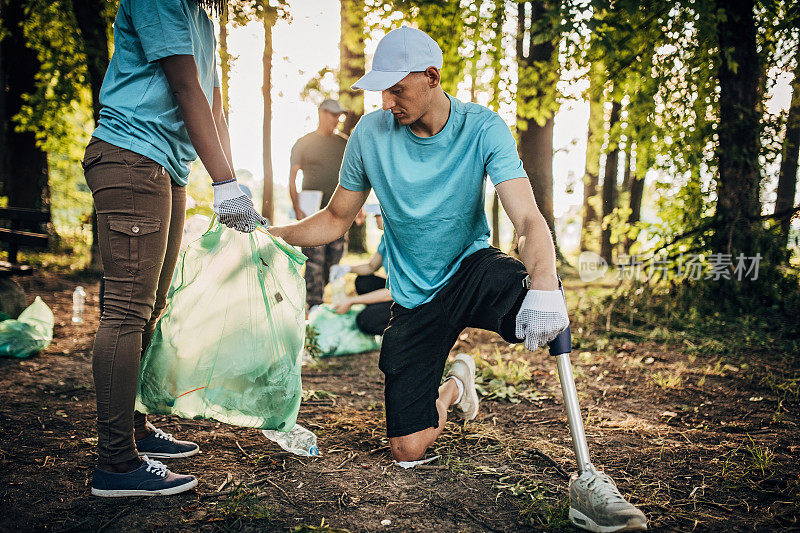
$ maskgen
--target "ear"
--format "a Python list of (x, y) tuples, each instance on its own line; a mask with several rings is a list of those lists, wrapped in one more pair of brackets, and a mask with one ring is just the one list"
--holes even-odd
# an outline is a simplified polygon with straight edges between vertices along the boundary
[(439, 71), (436, 67), (431, 66), (424, 71), (424, 75), (426, 76), (428, 84), (431, 89), (437, 87), (440, 83), (441, 79), (441, 75)]

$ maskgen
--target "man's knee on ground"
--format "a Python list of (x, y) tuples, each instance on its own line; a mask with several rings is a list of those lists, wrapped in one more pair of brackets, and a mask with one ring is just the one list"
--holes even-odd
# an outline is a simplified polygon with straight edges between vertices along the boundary
[(392, 455), (397, 462), (409, 461), (415, 461), (421, 459), (424, 455), (429, 445), (417, 434), (407, 435), (409, 436), (389, 438)]

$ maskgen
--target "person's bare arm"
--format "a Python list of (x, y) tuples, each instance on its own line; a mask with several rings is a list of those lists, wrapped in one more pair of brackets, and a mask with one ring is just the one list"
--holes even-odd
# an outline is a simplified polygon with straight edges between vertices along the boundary
[(235, 177), (222, 145), (211, 107), (200, 85), (196, 63), (192, 55), (174, 55), (159, 60), (181, 112), (182, 117), (191, 141), (200, 159), (214, 182), (229, 180)]
[(301, 168), (300, 165), (294, 165), (290, 166), (289, 187), (289, 192), (296, 218), (298, 221), (307, 217), (300, 207), (299, 196), (296, 184), (296, 180), (298, 172)]
[(312, 247), (330, 243), (342, 236), (349, 228), (358, 212), (366, 200), (370, 190), (360, 191), (351, 191), (338, 185), (336, 190), (327, 206), (322, 210), (302, 220), (292, 224), (270, 227), (269, 230), (274, 236), (283, 238), (287, 243), (295, 246)]
[(341, 303), (334, 308), (337, 313), (344, 314), (348, 312), (354, 304), (365, 304), (363, 305), (392, 301), (391, 295), (389, 289), (383, 288), (371, 292), (360, 295), (357, 295), (345, 298)]
[(352, 269), (349, 271), (358, 275), (368, 275), (372, 274), (382, 267), (383, 262), (383, 258), (380, 253), (375, 253), (370, 259), (367, 263), (356, 265), (350, 268)]
[(234, 170), (229, 131), (223, 108), (221, 90), (219, 87), (214, 87), (213, 91), (212, 106), (212, 112), (218, 136), (230, 168)]
[(519, 237), (519, 248), (520, 258), (526, 268), (531, 279), (531, 288), (538, 290), (558, 290), (558, 281), (556, 276), (555, 253), (554, 245), (549, 228), (536, 203), (530, 183), (527, 178), (519, 178), (504, 181), (497, 185), (496, 189), (503, 206)]

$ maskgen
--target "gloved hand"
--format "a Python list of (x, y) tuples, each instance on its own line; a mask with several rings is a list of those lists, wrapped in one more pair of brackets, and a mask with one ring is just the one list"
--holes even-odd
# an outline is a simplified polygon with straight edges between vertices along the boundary
[(520, 340), (524, 339), (526, 348), (530, 350), (535, 350), (547, 344), (553, 340), (570, 325), (564, 297), (561, 289), (550, 291), (534, 290), (530, 289), (524, 299), (516, 318), (516, 335)]
[(213, 184), (214, 201), (213, 210), (219, 216), (220, 222), (231, 228), (241, 232), (252, 232), (260, 225), (267, 224), (267, 220), (256, 211), (251, 200), (241, 189), (236, 181)]
[(334, 281), (350, 273), (351, 269), (350, 265), (337, 264), (331, 266), (329, 270), (329, 281)]

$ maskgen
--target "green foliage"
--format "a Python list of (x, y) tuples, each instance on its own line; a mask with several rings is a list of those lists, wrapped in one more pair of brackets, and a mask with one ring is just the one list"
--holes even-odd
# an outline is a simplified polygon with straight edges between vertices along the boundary
[(527, 361), (523, 360), (516, 361), (504, 358), (497, 350), (493, 356), (485, 357), (479, 354), (475, 354), (476, 370), (476, 388), (481, 396), (488, 400), (497, 400), (512, 403), (519, 403), (524, 399), (530, 401), (538, 401), (548, 397), (538, 392), (531, 384), (532, 369)]
[(217, 505), (215, 514), (228, 522), (232, 522), (237, 525), (254, 520), (270, 521), (274, 518), (274, 514), (260, 498), (257, 489), (250, 488), (247, 484), (241, 483), (234, 485), (227, 497), (220, 501)]
[(304, 349), (309, 356), (316, 359), (322, 355), (322, 350), (319, 345), (318, 340), (319, 334), (315, 327), (308, 325), (306, 327), (306, 332)]

